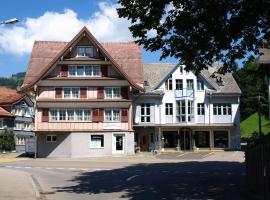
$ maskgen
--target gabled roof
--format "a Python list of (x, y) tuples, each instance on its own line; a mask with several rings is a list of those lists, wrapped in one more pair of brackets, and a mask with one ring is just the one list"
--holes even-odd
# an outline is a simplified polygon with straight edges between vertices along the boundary
[(0, 108), (0, 116), (3, 117), (13, 117), (13, 115), (9, 112), (3, 108), (1, 106)]
[(7, 105), (12, 104), (17, 102), (23, 98), (24, 98), (24, 94), (20, 93), (18, 93), (15, 89), (11, 89), (6, 87), (1, 86), (3, 87), (0, 87), (0, 105)]
[(143, 90), (143, 86), (138, 85), (142, 83), (142, 55), (140, 47), (136, 44), (131, 42), (125, 43), (99, 43), (85, 26), (70, 42), (57, 42), (41, 41), (35, 42), (33, 48), (28, 68), (22, 88), (26, 89), (31, 87), (44, 77), (51, 68), (62, 56), (71, 47), (79, 40), (82, 35), (86, 35), (90, 38), (92, 43), (103, 53), (106, 58), (112, 62), (118, 72), (136, 89)]
[[(149, 91), (154, 90), (158, 88), (163, 84), (180, 65), (181, 64), (164, 64), (161, 63), (157, 64), (143, 64), (144, 72), (144, 80), (146, 80), (149, 82), (149, 86), (147, 90), (145, 91)], [(201, 71), (200, 75), (198, 76), (208, 83), (214, 89), (214, 93), (223, 94), (235, 94), (240, 95), (241, 91), (231, 73), (227, 73), (224, 75), (219, 75), (222, 79), (224, 83), (224, 85), (222, 86), (218, 85), (215, 78), (212, 78), (211, 75), (216, 71), (218, 66), (213, 66), (215, 67), (210, 67), (206, 70)]]

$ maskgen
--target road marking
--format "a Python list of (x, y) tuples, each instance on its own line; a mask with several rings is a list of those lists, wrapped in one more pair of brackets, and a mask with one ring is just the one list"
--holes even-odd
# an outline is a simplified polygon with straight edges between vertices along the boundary
[(135, 175), (133, 176), (132, 176), (126, 179), (127, 182), (131, 181), (133, 179), (138, 176), (140, 175)]
[[(32, 168), (33, 167), (26, 166), (23, 168), (28, 169)], [(15, 166), (15, 168), (16, 168), (16, 167)]]
[(18, 166), (17, 167), (13, 167), (19, 169), (19, 168), (23, 168)]
[(181, 157), (187, 154), (192, 153), (190, 152), (185, 152), (185, 153), (175, 156), (177, 157)]
[(211, 152), (207, 154), (202, 156), (203, 158), (208, 157), (209, 157), (209, 156), (214, 154), (214, 152)]
[(69, 170), (76, 170), (76, 168), (66, 168)]
[(64, 170), (66, 168), (55, 168), (59, 170)]
[(3, 166), (7, 168), (12, 168), (12, 166)]

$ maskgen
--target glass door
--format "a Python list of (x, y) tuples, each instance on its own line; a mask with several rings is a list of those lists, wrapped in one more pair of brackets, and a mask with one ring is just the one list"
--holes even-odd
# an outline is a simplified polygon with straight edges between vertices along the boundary
[(113, 153), (119, 154), (123, 154), (124, 152), (124, 135), (120, 135), (116, 134), (118, 135), (113, 135)]

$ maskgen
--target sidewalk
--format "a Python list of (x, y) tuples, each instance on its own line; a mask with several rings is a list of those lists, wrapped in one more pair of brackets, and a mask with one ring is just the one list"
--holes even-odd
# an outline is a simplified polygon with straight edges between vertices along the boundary
[(0, 200), (29, 200), (36, 200), (38, 195), (38, 193), (35, 187), (32, 179), (30, 175), (24, 172), (4, 168), (0, 168)]

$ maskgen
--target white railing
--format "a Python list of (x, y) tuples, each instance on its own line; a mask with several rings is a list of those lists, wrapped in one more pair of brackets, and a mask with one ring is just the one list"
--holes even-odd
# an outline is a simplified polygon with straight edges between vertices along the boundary
[(188, 97), (194, 99), (195, 97), (195, 93), (194, 89), (190, 89), (184, 88), (181, 90), (174, 90), (175, 98)]

